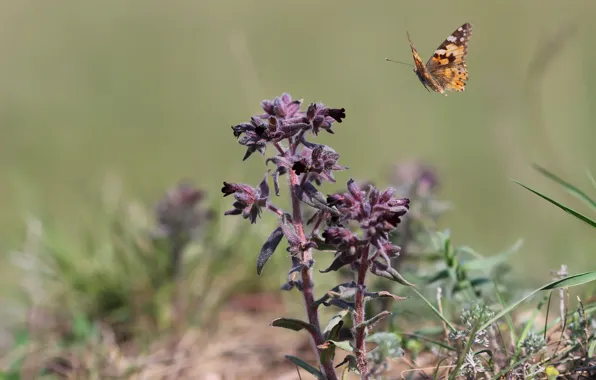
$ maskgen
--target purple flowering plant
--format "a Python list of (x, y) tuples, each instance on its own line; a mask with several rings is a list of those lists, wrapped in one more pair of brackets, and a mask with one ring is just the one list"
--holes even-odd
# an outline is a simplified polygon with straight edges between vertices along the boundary
[[(384, 291), (369, 291), (366, 286), (366, 278), (369, 273), (412, 287), (391, 264), (391, 259), (399, 255), (400, 247), (391, 242), (390, 236), (409, 209), (409, 199), (395, 197), (395, 189), (380, 190), (371, 185), (359, 186), (350, 178), (346, 191), (325, 196), (317, 189), (326, 181), (335, 183), (334, 172), (348, 169), (338, 163), (340, 156), (331, 147), (309, 141), (323, 130), (332, 134), (334, 123), (341, 123), (346, 116), (344, 108), (330, 108), (321, 103), (311, 103), (305, 111), (301, 111), (302, 100), (293, 100), (286, 92), (272, 100), (264, 100), (261, 104), (264, 113), (251, 117), (249, 121), (232, 127), (234, 136), (246, 147), (245, 160), (255, 152), (265, 155), (268, 145), (276, 155), (266, 158), (266, 164), (275, 166), (272, 174), (269, 169), (258, 186), (224, 182), (222, 190), (224, 197), (234, 195), (233, 208), (224, 215), (240, 215), (254, 224), (266, 210), (278, 217), (278, 224), (264, 244), (257, 258), (257, 273), (261, 274), (265, 265), (284, 238), (291, 263), (286, 283), (281, 288), (287, 291), (295, 289), (303, 295), (307, 321), (282, 317), (273, 321), (271, 325), (299, 331), (304, 329), (311, 335), (319, 368), (293, 356), (285, 356), (292, 362), (320, 379), (333, 380), (339, 378), (334, 369), (346, 365), (345, 369), (358, 372), (363, 380), (371, 376), (367, 358), (366, 339), (374, 324), (391, 314), (386, 310), (372, 316), (366, 315), (365, 302), (376, 298), (405, 299)], [(331, 251), (336, 253), (331, 265), (318, 273), (325, 273), (347, 268), (353, 272), (355, 280), (339, 284), (318, 299), (314, 292), (314, 255), (315, 251)], [(276, 204), (269, 183), (270, 173), (276, 197), (280, 194), (280, 178), (286, 175), (292, 207), (287, 211)], [(323, 329), (319, 316), (320, 307), (335, 307), (341, 309)], [(343, 319), (348, 313), (353, 321), (348, 340), (341, 340), (340, 330), (344, 324)], [(334, 366), (336, 347), (348, 352), (343, 361)]]

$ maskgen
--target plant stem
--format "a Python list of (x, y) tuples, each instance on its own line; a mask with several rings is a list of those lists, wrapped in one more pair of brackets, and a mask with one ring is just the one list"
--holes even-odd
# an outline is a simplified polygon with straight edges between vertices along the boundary
[[(322, 370), (325, 375), (327, 380), (337, 380), (337, 376), (334, 369), (332, 359), (322, 363), (320, 359), (321, 350), (317, 346), (325, 342), (324, 337), (321, 331), (317, 307), (314, 306), (315, 299), (314, 294), (314, 283), (312, 279), (312, 269), (306, 264), (301, 271), (302, 284), (303, 288), (302, 293), (309, 323), (315, 327), (316, 331), (311, 335), (314, 345), (313, 349)], [(306, 236), (304, 230), (301, 212), (300, 201), (296, 192), (299, 182), (298, 177), (294, 170), (289, 169), (290, 185), (290, 189), (292, 201), (292, 218), (294, 227), (302, 242), (306, 242)], [(304, 250), (302, 259), (303, 263), (309, 263), (312, 259), (312, 249)]]
[(366, 355), (366, 331), (367, 327), (364, 325), (365, 319), (365, 306), (364, 297), (365, 281), (368, 268), (368, 255), (369, 247), (365, 247), (361, 256), (361, 261), (359, 269), (357, 282), (358, 286), (356, 295), (355, 304), (356, 313), (354, 323), (356, 327), (356, 351), (357, 365), (360, 372), (361, 380), (369, 380)]

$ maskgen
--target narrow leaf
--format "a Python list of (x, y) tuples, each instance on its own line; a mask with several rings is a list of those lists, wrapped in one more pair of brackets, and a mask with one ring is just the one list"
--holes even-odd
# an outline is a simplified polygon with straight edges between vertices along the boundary
[(353, 355), (347, 355), (342, 362), (335, 366), (335, 368), (339, 368), (341, 366), (345, 364), (348, 364), (346, 368), (347, 371), (352, 371), (356, 373), (359, 373), (357, 365), (357, 360), (355, 356)]
[(586, 170), (586, 174), (590, 180), (591, 183), (594, 188), (596, 189), (596, 180), (592, 174), (587, 168)]
[(286, 328), (295, 331), (299, 331), (305, 329), (312, 334), (316, 332), (316, 328), (311, 324), (304, 321), (298, 319), (288, 318), (278, 318), (271, 322), (270, 326)]
[(504, 262), (513, 254), (517, 252), (523, 243), (523, 239), (518, 239), (513, 246), (506, 250), (496, 255), (476, 260), (465, 262), (462, 266), (466, 271), (473, 270), (481, 270), (487, 268), (492, 268)]
[(324, 374), (312, 366), (301, 359), (290, 355), (285, 355), (285, 357), (297, 366), (305, 370), (314, 376), (319, 380), (325, 380), (325, 378)]
[(397, 301), (399, 301), (407, 299), (409, 297), (401, 297), (393, 294), (387, 291), (381, 291), (377, 292), (371, 292), (373, 293), (365, 292), (366, 299), (367, 298), (373, 299), (380, 298), (391, 298)]
[[(462, 352), (459, 353), (457, 362), (455, 367), (453, 371), (449, 376), (449, 380), (455, 379), (459, 373), (459, 371), (472, 347), (474, 339), (468, 339), (464, 348)], [(478, 327), (479, 323), (482, 319), (483, 312), (471, 331), (469, 336), (474, 337), (478, 331), (482, 331)]]
[(531, 330), (535, 320), (546, 301), (549, 300), (551, 293), (545, 295), (535, 308), (531, 316), (528, 320), (516, 344), (516, 349), (514, 355), (515, 359), (519, 358), (520, 352), (522, 348), (522, 343), (527, 337)]
[(594, 210), (596, 210), (596, 202), (581, 190), (561, 178), (550, 172), (546, 169), (536, 164), (532, 164), (533, 168), (538, 171), (545, 176), (550, 179), (562, 186), (566, 191), (580, 200), (585, 203)]
[(440, 280), (442, 280), (446, 279), (450, 277), (450, 273), (448, 269), (443, 269), (435, 274), (435, 275), (425, 280), (425, 284), (429, 285)]
[(355, 328), (357, 330), (364, 327), (368, 327), (373, 325), (382, 319), (391, 315), (392, 313), (388, 311), (385, 310), (371, 318), (357, 325)]
[(596, 281), (596, 271), (595, 271), (569, 276), (563, 279), (556, 280), (532, 291), (527, 295), (501, 311), (483, 324), (478, 330), (484, 330), (503, 316), (540, 291), (546, 290), (550, 290), (565, 287), (571, 287), (581, 285), (589, 282)]
[(370, 268), (370, 272), (380, 277), (386, 278), (394, 281), (406, 286), (413, 287), (416, 285), (409, 282), (402, 277), (402, 275), (393, 268), (386, 265), (386, 264), (374, 261)]
[(336, 346), (331, 344), (329, 344), (325, 346), (325, 348), (320, 350), (319, 356), (320, 360), (320, 363), (333, 363), (335, 357), (336, 351)]
[[(515, 329), (511, 315), (508, 313), (504, 315), (508, 326), (512, 341), (515, 342), (517, 341), (517, 338)], [(505, 302), (502, 297), (500, 292), (499, 291), (498, 283), (495, 281), (493, 281), (495, 293), (497, 299), (502, 308), (505, 308)]]
[(261, 250), (257, 260), (257, 274), (261, 275), (264, 266), (269, 259), (275, 251), (277, 247), (282, 239), (284, 235), (283, 234), (282, 229), (279, 225), (270, 235), (267, 239)]
[[(341, 326), (343, 321), (342, 321), (344, 317), (348, 314), (349, 310), (342, 310), (331, 318), (324, 330), (324, 335), (327, 339), (327, 336), (330, 332), (334, 330), (335, 327), (339, 325)], [(329, 338), (331, 339), (335, 339), (337, 338), (331, 337)]]
[(594, 357), (594, 355), (596, 351), (596, 340), (592, 340), (589, 344), (588, 353), (588, 357)]
[[(400, 331), (395, 332), (401, 335), (412, 339), (410, 340), (423, 341), (427, 343), (435, 345), (444, 349), (451, 351), (457, 351), (456, 349), (440, 341), (435, 340), (428, 338), (424, 335), (417, 333), (407, 333)], [(434, 336), (443, 332), (443, 328), (439, 328), (435, 331), (433, 331)]]
[(572, 209), (567, 207), (556, 201), (527, 186), (526, 186), (519, 182), (515, 180), (512, 181), (514, 182), (530, 191), (551, 203), (580, 220), (590, 225), (591, 226), (596, 228), (596, 222), (580, 213)]
[(434, 307), (432, 303), (425, 298), (416, 288), (412, 287), (411, 289), (424, 301), (439, 318), (446, 323), (446, 325), (450, 328), (451, 332), (456, 330), (454, 326)]

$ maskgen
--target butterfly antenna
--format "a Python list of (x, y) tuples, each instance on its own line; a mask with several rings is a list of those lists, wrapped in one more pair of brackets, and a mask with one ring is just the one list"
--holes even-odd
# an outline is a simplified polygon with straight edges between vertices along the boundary
[(413, 67), (415, 66), (409, 63), (398, 61), (387, 58), (384, 59), (389, 62), (398, 63), (404, 65), (411, 66), (409, 67)]

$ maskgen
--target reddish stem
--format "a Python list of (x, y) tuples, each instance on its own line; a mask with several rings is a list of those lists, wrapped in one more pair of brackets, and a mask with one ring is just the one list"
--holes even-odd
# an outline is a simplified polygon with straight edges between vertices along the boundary
[(364, 289), (366, 275), (369, 267), (367, 258), (368, 256), (369, 247), (366, 247), (362, 253), (357, 282), (358, 285), (355, 302), (356, 316), (355, 315), (354, 325), (359, 326), (356, 331), (356, 351), (357, 365), (361, 376), (361, 380), (368, 380), (368, 372), (366, 356), (366, 328), (363, 324), (365, 320), (365, 314)]
[[(305, 266), (301, 271), (301, 275), (303, 287), (302, 293), (309, 323), (314, 326), (316, 331), (311, 334), (315, 347), (313, 348), (322, 369), (325, 375), (327, 380), (337, 380), (337, 376), (334, 369), (332, 359), (321, 363), (320, 358), (321, 350), (317, 346), (323, 344), (325, 341), (321, 330), (317, 308), (314, 304), (315, 300), (314, 293), (314, 286), (311, 269)], [(304, 230), (301, 212), (300, 201), (296, 192), (299, 182), (298, 177), (294, 171), (290, 169), (289, 172), (292, 203), (292, 217), (294, 227), (302, 242), (306, 242), (306, 236)], [(304, 250), (302, 259), (305, 264), (312, 260), (312, 249)]]

